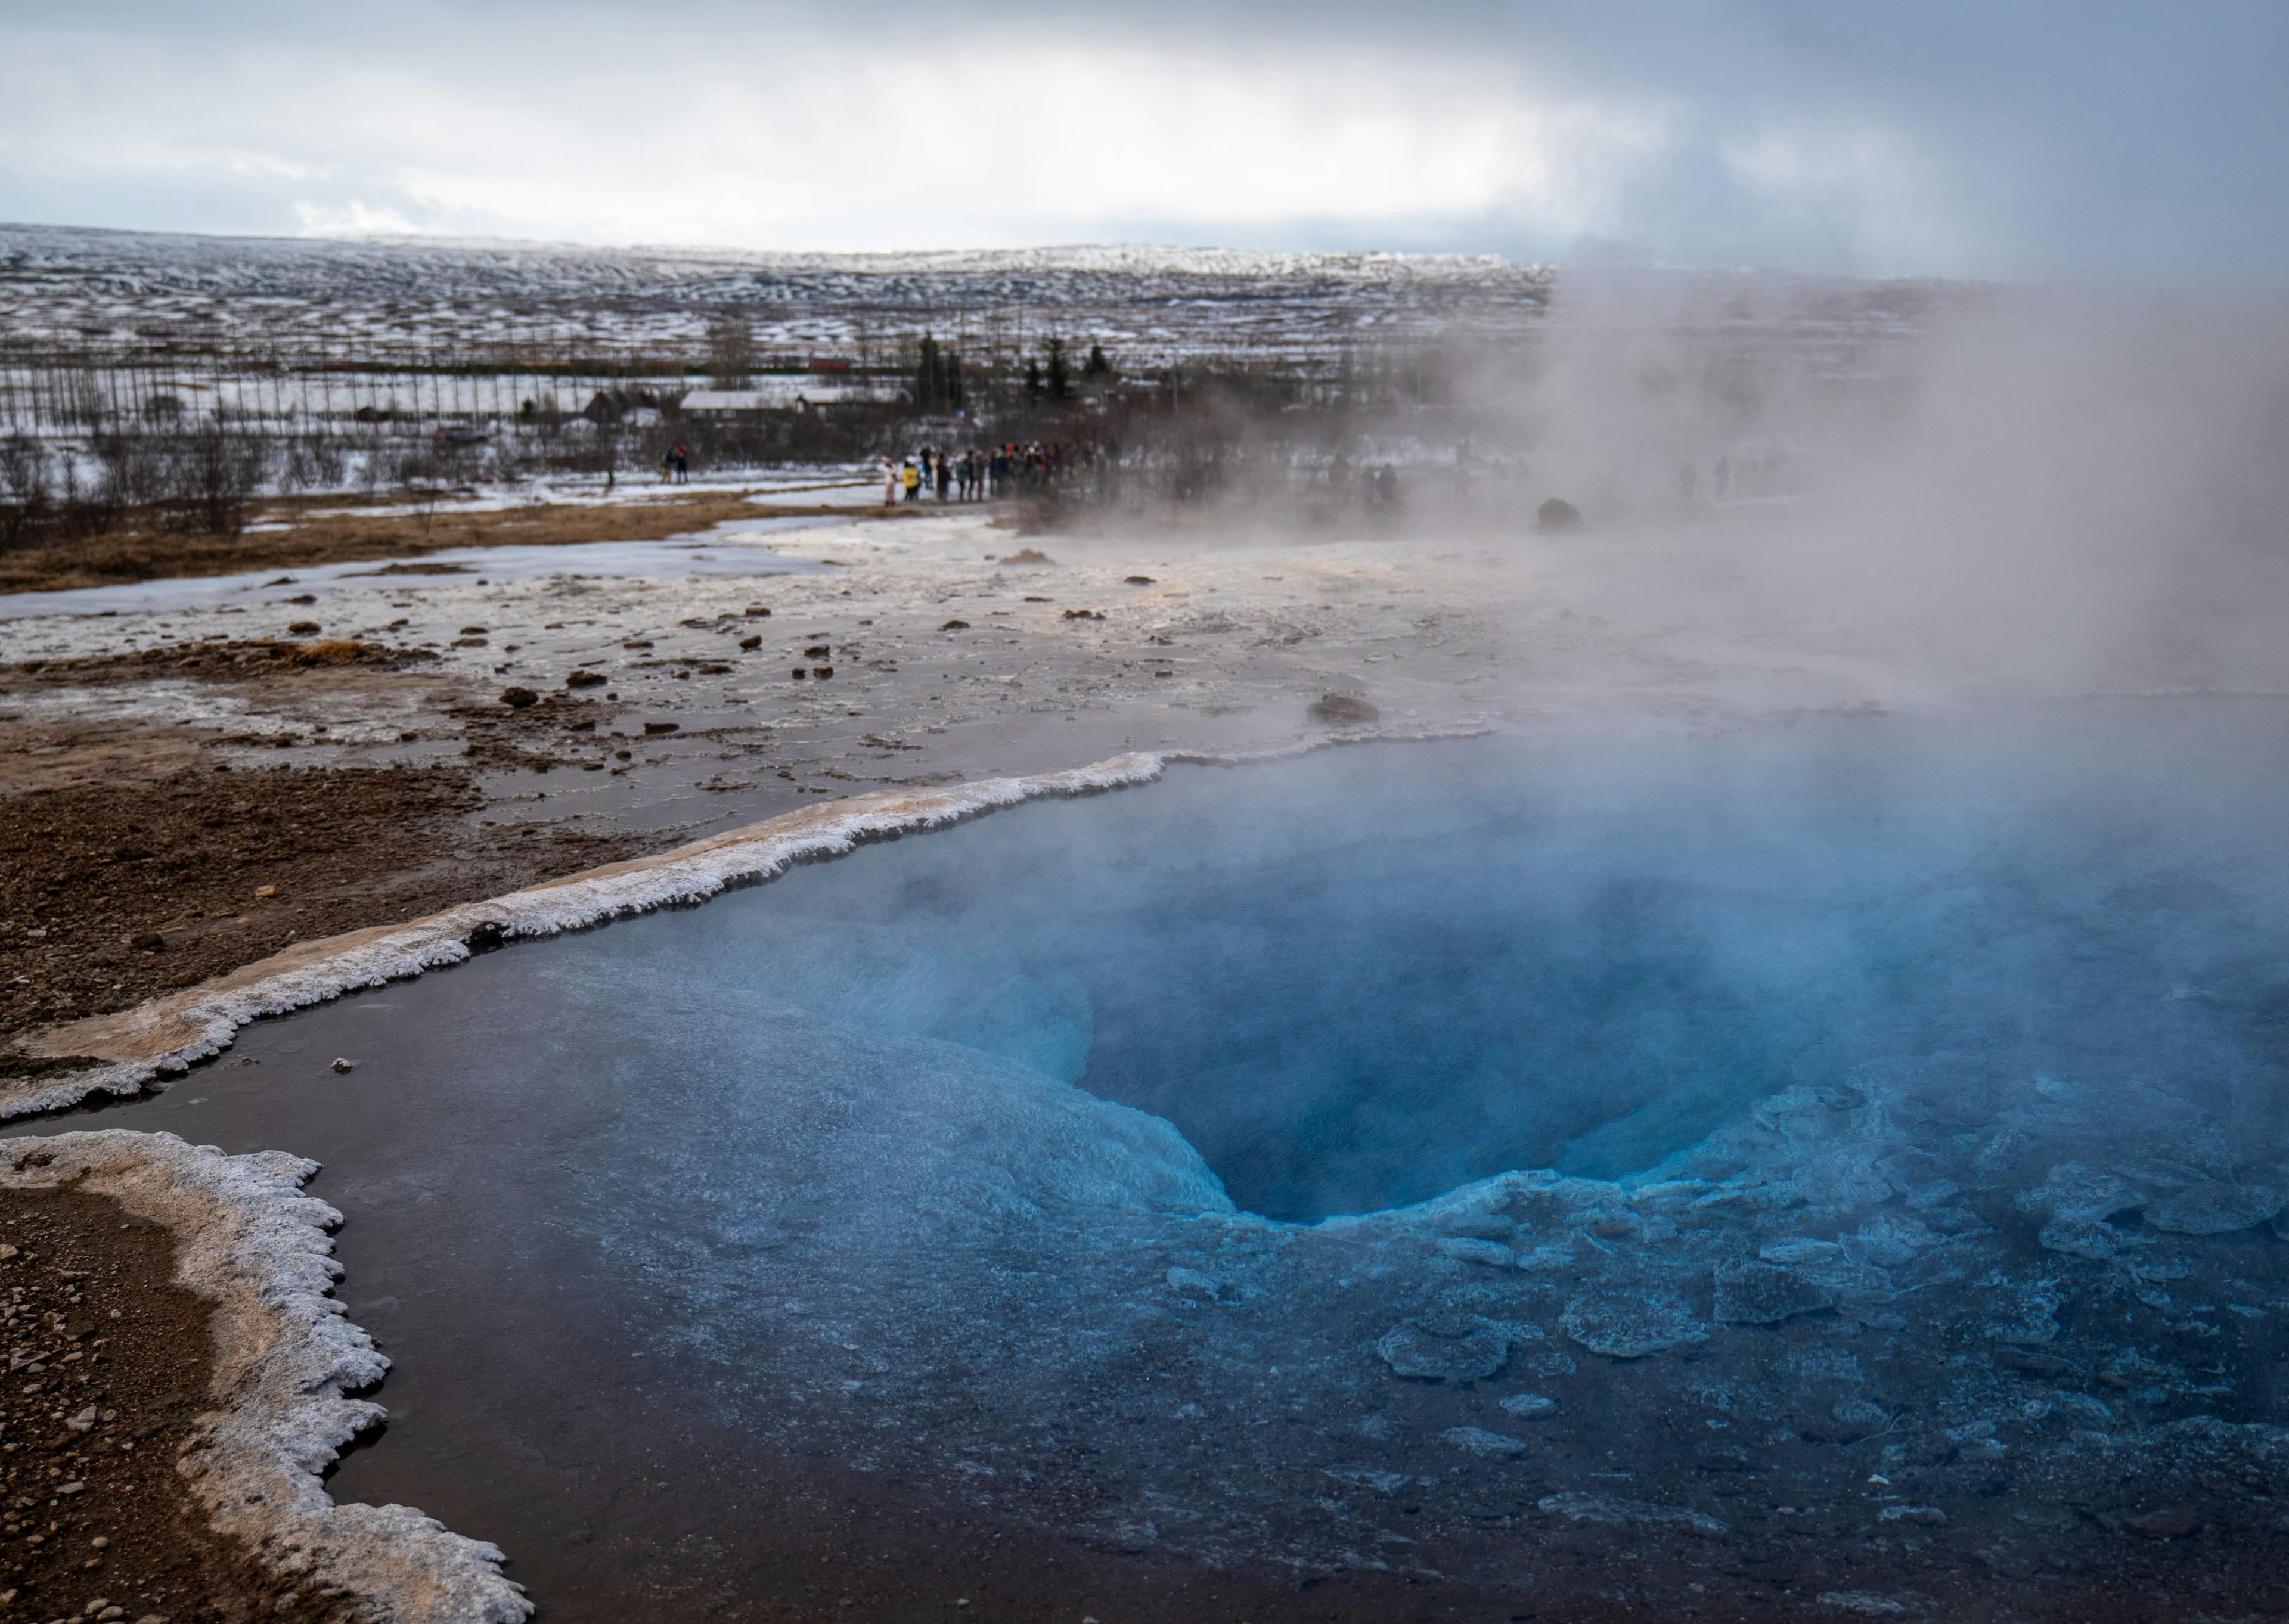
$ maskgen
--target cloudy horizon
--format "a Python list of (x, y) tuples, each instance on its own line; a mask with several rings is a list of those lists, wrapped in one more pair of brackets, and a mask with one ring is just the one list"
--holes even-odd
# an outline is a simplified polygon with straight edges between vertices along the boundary
[(825, 19), (771, 5), (698, 4), (662, 14), (608, 1), (543, 10), (517, 0), (397, 6), (386, 16), (313, 19), (275, 0), (228, 0), (185, 9), (112, 0), (62, 12), (0, 3), (7, 96), (0, 105), (0, 219), (227, 235), (406, 235), (801, 251), (992, 248), (1083, 243), (1491, 252), (1524, 259), (1625, 259), (1885, 275), (2278, 282), (2289, 261), (2289, 101), (2276, 83), (2289, 40), (2289, 9), (2257, 4), (1864, 6), (1758, 0), (1697, 6), (1445, 4), (1398, 20), (1366, 7), (1170, 3), (1143, 10), (1056, 3), (1019, 14), (966, 5), (865, 4)]

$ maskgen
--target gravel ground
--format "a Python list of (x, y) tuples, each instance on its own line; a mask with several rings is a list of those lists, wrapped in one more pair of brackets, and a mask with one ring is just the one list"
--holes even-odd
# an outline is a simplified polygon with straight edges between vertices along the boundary
[(245, 1575), (235, 1553), (208, 1533), (174, 1461), (205, 1398), (211, 1365), (207, 1305), (172, 1280), (173, 1241), (159, 1225), (128, 1218), (114, 1201), (75, 1192), (0, 1193), (0, 1287), (9, 1371), (0, 1398), (0, 1482), (4, 1482), (4, 1520), (0, 1520), (0, 1604), (14, 1620), (237, 1620), (255, 1616), (322, 1617), (310, 1610), (280, 1612)]

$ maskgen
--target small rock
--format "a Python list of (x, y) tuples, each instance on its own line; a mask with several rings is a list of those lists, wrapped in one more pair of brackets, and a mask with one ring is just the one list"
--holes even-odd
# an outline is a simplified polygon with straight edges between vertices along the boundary
[(307, 635), (315, 634), (322, 631), (321, 624), (312, 621), (298, 621), (290, 625), (288, 631), (290, 635)]
[(2289, 1195), (2269, 1185), (2205, 1182), (2161, 1198), (2147, 1205), (2143, 1215), (2149, 1226), (2169, 1232), (2198, 1236), (2232, 1233), (2266, 1222), (2289, 1204)]
[(266, 899), (273, 897), (277, 894), (278, 887), (275, 884), (266, 884), (256, 888), (254, 895), (258, 899)]
[(756, 604), (752, 604), (746, 607), (743, 612), (746, 617), (769, 617), (772, 612), (768, 607)]
[(808, 674), (806, 668), (798, 666), (791, 669), (791, 679), (796, 681), (802, 681), (806, 679)]
[(1472, 1316), (1439, 1316), (1403, 1322), (1384, 1333), (1375, 1345), (1378, 1355), (1400, 1377), (1463, 1383), (1489, 1377), (1500, 1370), (1509, 1356), (1509, 1336), (1491, 1322)]
[(834, 668), (831, 665), (818, 665), (811, 668), (811, 674), (814, 680), (823, 681), (830, 679), (834, 675)]
[(1500, 1408), (1513, 1415), (1524, 1419), (1542, 1419), (1552, 1414), (1558, 1407), (1555, 1400), (1539, 1393), (1525, 1392), (1509, 1396), (1500, 1400)]
[(2125, 1518), (2122, 1524), (2125, 1529), (2143, 1538), (2157, 1540), (2181, 1537), (2193, 1532), (2200, 1524), (2193, 1510), (2181, 1507), (2156, 1510), (2136, 1517)]
[(1308, 707), (1308, 713), (1313, 720), (1333, 723), (1358, 723), (1371, 722), (1379, 719), (1379, 710), (1371, 703), (1357, 696), (1328, 692)]
[(1878, 1513), (1878, 1522), (1904, 1522), (1933, 1526), (1944, 1525), (1948, 1520), (1944, 1511), (1936, 1507), (1902, 1503), (1886, 1506)]
[(1054, 561), (1037, 549), (1027, 547), (1002, 556), (999, 561), (1003, 565), (1020, 564), (1049, 564)]
[(1714, 1318), (1735, 1324), (1777, 1325), (1795, 1317), (1822, 1311), (1836, 1305), (1835, 1294), (1790, 1269), (1763, 1262), (1716, 1267)]
[(1156, 584), (1154, 577), (1142, 575), (1131, 575), (1124, 578), (1124, 584), (1137, 585)]
[(1582, 515), (1575, 505), (1562, 498), (1551, 498), (1543, 502), (1536, 510), (1536, 529), (1545, 535), (1571, 532), (1582, 527)]
[(943, 631), (969, 629), (969, 622), (957, 618), (952, 618), (942, 624), (939, 629)]
[(1830, 1591), (1819, 1593), (1815, 1598), (1818, 1604), (1868, 1617), (1903, 1618), (1920, 1616), (1928, 1609), (1921, 1597), (1904, 1595), (1894, 1596), (1863, 1591)]
[(590, 670), (577, 670), (565, 676), (564, 686), (569, 689), (588, 689), (604, 685), (609, 680), (605, 673)]
[(1221, 1294), (1222, 1284), (1216, 1278), (1202, 1271), (1182, 1266), (1173, 1266), (1167, 1270), (1165, 1281), (1168, 1288), (1182, 1294), (1214, 1301)]
[(760, 647), (762, 641), (761, 634), (756, 634), (739, 640), (738, 646), (743, 650), (753, 650)]
[(337, 1057), (331, 1063), (331, 1070), (336, 1074), (347, 1074), (355, 1069), (355, 1063), (347, 1058)]
[(820, 643), (806, 647), (802, 651), (803, 657), (807, 659), (816, 660), (827, 658), (831, 653), (831, 644)]
[(1619, 1524), (1633, 1524), (1671, 1526), (1708, 1537), (1720, 1536), (1729, 1532), (1729, 1525), (1712, 1517), (1687, 1509), (1578, 1493), (1564, 1493), (1545, 1497), (1535, 1503), (1543, 1512), (1567, 1517), (1570, 1520)]
[(1487, 1458), (1511, 1458), (1525, 1453), (1528, 1446), (1520, 1439), (1471, 1426), (1457, 1426), (1445, 1429), (1441, 1436), (1448, 1444), (1474, 1454)]
[(1602, 1294), (1575, 1298), (1561, 1313), (1558, 1326), (1567, 1336), (1593, 1353), (1621, 1360), (1641, 1358), (1688, 1342), (1706, 1341), (1709, 1329), (1678, 1301), (1657, 1294), (1612, 1296)]
[(480, 636), (488, 634), (489, 628), (483, 625), (466, 625), (460, 629), (460, 634), (466, 636)]
[(513, 685), (505, 689), (499, 697), (502, 703), (513, 708), (525, 708), (535, 705), (540, 697), (536, 691), (527, 687)]
[(163, 951), (168, 946), (165, 939), (158, 932), (143, 932), (131, 938), (128, 945), (136, 950), (155, 951)]
[(680, 723), (669, 720), (649, 720), (643, 723), (643, 730), (646, 736), (654, 736), (672, 734), (680, 731)]
[(1062, 611), (1061, 618), (1068, 620), (1102, 620), (1105, 618), (1102, 611), (1093, 610), (1087, 609), (1073, 609)]
[(1500, 1268), (1510, 1268), (1515, 1262), (1515, 1255), (1509, 1247), (1495, 1241), (1468, 1238), (1450, 1238), (1439, 1242), (1439, 1250), (1445, 1255), (1464, 1262)]

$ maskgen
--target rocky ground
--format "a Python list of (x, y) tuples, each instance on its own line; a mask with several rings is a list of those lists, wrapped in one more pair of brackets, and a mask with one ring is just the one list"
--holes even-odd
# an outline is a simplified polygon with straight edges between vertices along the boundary
[[(211, 601), (0, 620), (0, 1011), (8, 1031), (120, 1008), (313, 935), (402, 919), (853, 791), (1067, 767), (1131, 748), (1286, 744), (1350, 718), (1317, 705), (1331, 690), (1364, 700), (1393, 722), (1450, 725), (1543, 704), (1621, 673), (1623, 702), (1708, 704), (1682, 691), (1706, 673), (1646, 646), (1647, 632), (1601, 617), (1559, 543), (1384, 537), (1014, 535), (1005, 516), (928, 509), (827, 529), (664, 544), (654, 577), (589, 574), (570, 545), (557, 573), (494, 581), (463, 565), (309, 582), (281, 577)], [(1793, 682), (1817, 703), (1859, 698), (1865, 685), (1822, 674)]]
[[(0, 1398), (0, 1489), (7, 1496), (0, 1532), (0, 1604), (14, 1620), (235, 1620), (280, 1614), (266, 1586), (247, 1570), (243, 1555), (210, 1533), (175, 1461), (206, 1402), (209, 1373), (208, 1306), (173, 1281), (173, 1239), (161, 1225), (128, 1217), (114, 1201), (69, 1191), (13, 1191), (0, 1198), (0, 1278), (10, 1377)], [(290, 1606), (283, 1616), (317, 1616)]]

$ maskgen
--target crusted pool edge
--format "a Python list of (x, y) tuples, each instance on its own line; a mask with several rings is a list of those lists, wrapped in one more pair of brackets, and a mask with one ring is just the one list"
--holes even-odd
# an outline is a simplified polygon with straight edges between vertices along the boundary
[(234, 1157), (169, 1134), (110, 1129), (13, 1139), (0, 1152), (0, 1186), (15, 1190), (71, 1190), (109, 1197), (136, 1216), (164, 1226), (175, 1238), (175, 1279), (212, 1305), (214, 1361), (208, 1394), (214, 1408), (199, 1417), (177, 1464), (216, 1532), (238, 1541), (263, 1571), (282, 1584), (343, 1596), (355, 1615), (381, 1624), (521, 1624), (533, 1607), (499, 1570), (504, 1556), (496, 1546), (458, 1534), (411, 1507), (334, 1503), (320, 1476), (351, 1438), (385, 1416), (382, 1405), (347, 1395), (379, 1381), (389, 1363), (330, 1292), (341, 1273), (329, 1238), (342, 1214), (300, 1190), (319, 1164), (274, 1150)]
[(465, 960), (475, 951), (520, 937), (549, 935), (665, 907), (700, 903), (728, 888), (771, 880), (797, 864), (842, 856), (870, 841), (942, 828), (1035, 800), (1079, 796), (1152, 783), (1172, 764), (1238, 766), (1292, 757), (1342, 744), (1453, 739), (1483, 735), (1491, 729), (1474, 726), (1445, 729), (1349, 729), (1253, 752), (1130, 752), (1077, 768), (917, 791), (881, 791), (809, 807), (651, 856), (602, 866), (395, 926), (370, 927), (295, 945), (229, 974), (122, 1011), (49, 1027), (16, 1039), (16, 1053), (60, 1068), (0, 1086), (0, 1121), (65, 1110), (100, 1095), (131, 1096), (224, 1050), (242, 1025)]

